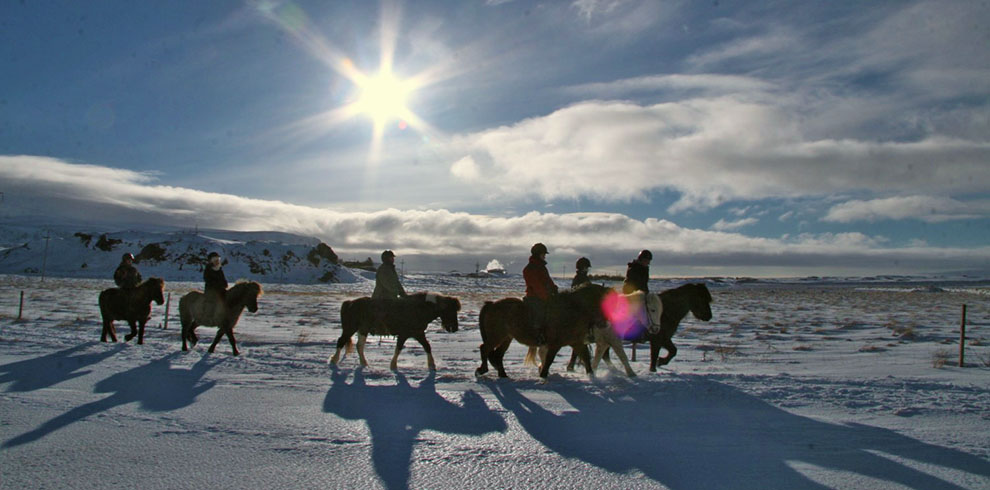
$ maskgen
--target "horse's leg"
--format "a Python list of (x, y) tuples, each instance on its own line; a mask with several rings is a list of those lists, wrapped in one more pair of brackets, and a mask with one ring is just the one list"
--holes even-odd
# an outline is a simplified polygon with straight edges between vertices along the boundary
[(481, 360), (481, 367), (477, 368), (475, 374), (478, 376), (485, 374), (489, 371), (489, 362), (488, 358), (489, 354), (488, 349), (485, 343), (482, 343), (479, 348)]
[(101, 335), (101, 342), (107, 342), (108, 335), (113, 342), (117, 342), (117, 338), (115, 334), (115, 330), (113, 320), (108, 320), (104, 317), (103, 324), (103, 329)]
[(568, 363), (565, 369), (569, 372), (573, 372), (575, 367), (576, 362), (579, 356), (577, 350), (572, 350), (572, 352)]
[[(621, 340), (614, 336), (612, 346), (612, 351), (614, 351), (625, 369), (627, 376), (631, 377), (635, 377), (636, 375), (631, 366), (628, 358), (623, 348)], [(608, 363), (611, 367), (611, 362)]]
[(218, 330), (214, 340), (208, 349), (208, 353), (213, 353), (216, 347), (223, 336), (225, 332), (223, 326), (219, 326)]
[(186, 325), (182, 325), (180, 331), (180, 335), (182, 343), (182, 351), (186, 351), (188, 350), (187, 343), (187, 338), (188, 334), (187, 331), (187, 327)]
[(138, 331), (138, 342), (136, 342), (140, 345), (143, 345), (143, 338), (145, 327), (147, 320), (148, 319), (146, 319), (139, 322)]
[(677, 352), (677, 347), (672, 343), (672, 337), (664, 336), (662, 343), (662, 347), (668, 351), (668, 354), (662, 358), (659, 359), (659, 365), (663, 366), (669, 363), (675, 356)]
[(660, 344), (661, 340), (657, 340), (650, 338), (650, 363), (649, 372), (656, 372), (657, 362), (658, 357), (661, 346)]
[(234, 356), (238, 356), (239, 352), (236, 345), (236, 340), (233, 331), (233, 326), (228, 326), (226, 329), (226, 334), (231, 345), (232, 349), (232, 353)]
[[(540, 370), (540, 377), (546, 380), (548, 376), (550, 366), (554, 358), (560, 350), (561, 346), (554, 346), (552, 347), (548, 347), (544, 356), (544, 360), (542, 366)], [(590, 370), (590, 361), (589, 359), (588, 369)]]
[(432, 371), (436, 371), (436, 366), (431, 347), (430, 343), (427, 341), (425, 331), (412, 337), (420, 343), (427, 355), (428, 369)]
[(504, 368), (503, 358), (511, 343), (511, 337), (493, 350), (490, 356), (491, 363), (495, 366), (500, 378), (508, 378)]
[(353, 333), (350, 335), (342, 334), (340, 338), (338, 339), (335, 353), (332, 356), (329, 361), (332, 364), (336, 364), (340, 361), (341, 357), (341, 353), (351, 341), (351, 336)]
[[(582, 343), (579, 350), (575, 345), (571, 348), (577, 350), (580, 356), (582, 361), (586, 368), (586, 373), (590, 376), (594, 377), (594, 372), (593, 370), (589, 352), (587, 346)], [(549, 358), (548, 361), (549, 364)]]
[(136, 323), (134, 320), (127, 320), (128, 323), (131, 329), (131, 332), (125, 335), (124, 340), (126, 341), (124, 342), (129, 341), (134, 338), (137, 334), (137, 330)]
[(363, 367), (367, 367), (368, 363), (364, 355), (364, 348), (367, 338), (367, 334), (359, 333), (357, 345), (357, 349), (359, 358), (360, 365)]
[(390, 369), (393, 371), (397, 371), (397, 362), (399, 354), (403, 348), (404, 344), (408, 337), (405, 335), (398, 335), (397, 338), (393, 357), (390, 364)]

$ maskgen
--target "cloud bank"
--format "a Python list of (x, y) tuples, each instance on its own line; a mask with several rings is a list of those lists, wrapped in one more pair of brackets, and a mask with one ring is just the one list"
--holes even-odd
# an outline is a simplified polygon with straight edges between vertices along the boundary
[(386, 209), (370, 213), (325, 209), (154, 184), (154, 175), (34, 156), (0, 156), (0, 177), (6, 184), (5, 211), (8, 217), (33, 214), (68, 219), (126, 222), (145, 221), (164, 226), (281, 231), (320, 237), (344, 256), (375, 256), (384, 248), (396, 249), (415, 269), (417, 262), (438, 267), (468, 269), (475, 261), (496, 258), (508, 264), (522, 264), (532, 243), (542, 241), (550, 246), (552, 264), (570, 264), (579, 256), (590, 256), (598, 269), (621, 268), (642, 248), (650, 248), (656, 256), (654, 273), (663, 274), (665, 270), (696, 271), (732, 275), (732, 271), (771, 268), (811, 269), (817, 266), (869, 270), (908, 270), (973, 268), (990, 266), (990, 248), (933, 248), (927, 247), (885, 248), (882, 239), (855, 233), (804, 235), (774, 239), (748, 237), (727, 231), (747, 224), (746, 219), (720, 227), (725, 231), (690, 229), (662, 219), (637, 220), (618, 213), (572, 213), (560, 214), (531, 212), (516, 216), (496, 216), (437, 210), (408, 210)]

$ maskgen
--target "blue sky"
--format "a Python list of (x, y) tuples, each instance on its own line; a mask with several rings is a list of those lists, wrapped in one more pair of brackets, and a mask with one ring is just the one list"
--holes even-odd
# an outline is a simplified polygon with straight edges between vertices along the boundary
[[(2, 219), (25, 217), (295, 232), (320, 237), (345, 256), (375, 256), (383, 248), (395, 249), (409, 269), (469, 269), (492, 258), (520, 269), (532, 242), (546, 242), (554, 267), (567, 267), (583, 254), (600, 270), (620, 271), (641, 247), (655, 251), (655, 275), (844, 275), (990, 268), (990, 7), (981, 2), (666, 2), (629, 0), (409, 2), (121, 2), (24, 1), (0, 4), (0, 183)], [(404, 110), (385, 108), (376, 120), (362, 97), (384, 66), (405, 86)]]

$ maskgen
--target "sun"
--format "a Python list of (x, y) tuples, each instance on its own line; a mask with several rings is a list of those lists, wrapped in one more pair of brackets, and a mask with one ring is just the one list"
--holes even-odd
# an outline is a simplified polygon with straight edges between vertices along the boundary
[(355, 106), (357, 112), (365, 114), (373, 120), (376, 126), (383, 126), (393, 120), (399, 120), (400, 124), (410, 118), (412, 114), (406, 104), (414, 89), (411, 82), (398, 79), (389, 69), (381, 69), (378, 74), (355, 81), (360, 91)]

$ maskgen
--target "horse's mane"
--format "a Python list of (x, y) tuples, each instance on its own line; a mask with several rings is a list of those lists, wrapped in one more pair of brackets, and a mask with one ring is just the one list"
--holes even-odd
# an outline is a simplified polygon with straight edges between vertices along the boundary
[(138, 288), (145, 287), (146, 285), (153, 284), (159, 288), (164, 288), (164, 281), (162, 278), (152, 277), (139, 284)]
[(425, 292), (419, 292), (407, 295), (407, 298), (410, 299), (421, 302), (429, 302), (431, 296), (435, 298), (436, 304), (440, 306), (453, 307), (454, 310), (460, 310), (461, 306), (459, 299), (455, 297), (445, 296), (438, 293), (423, 291)]
[(678, 297), (689, 294), (701, 294), (704, 300), (710, 303), (712, 300), (711, 294), (707, 287), (704, 283), (689, 283), (675, 288), (666, 290), (659, 293), (661, 298), (666, 297), (671, 298)]
[(263, 291), (262, 287), (259, 283), (252, 281), (238, 281), (234, 286), (229, 289), (228, 294), (231, 297), (239, 299), (243, 296), (249, 294), (254, 294), (258, 297), (263, 296)]

